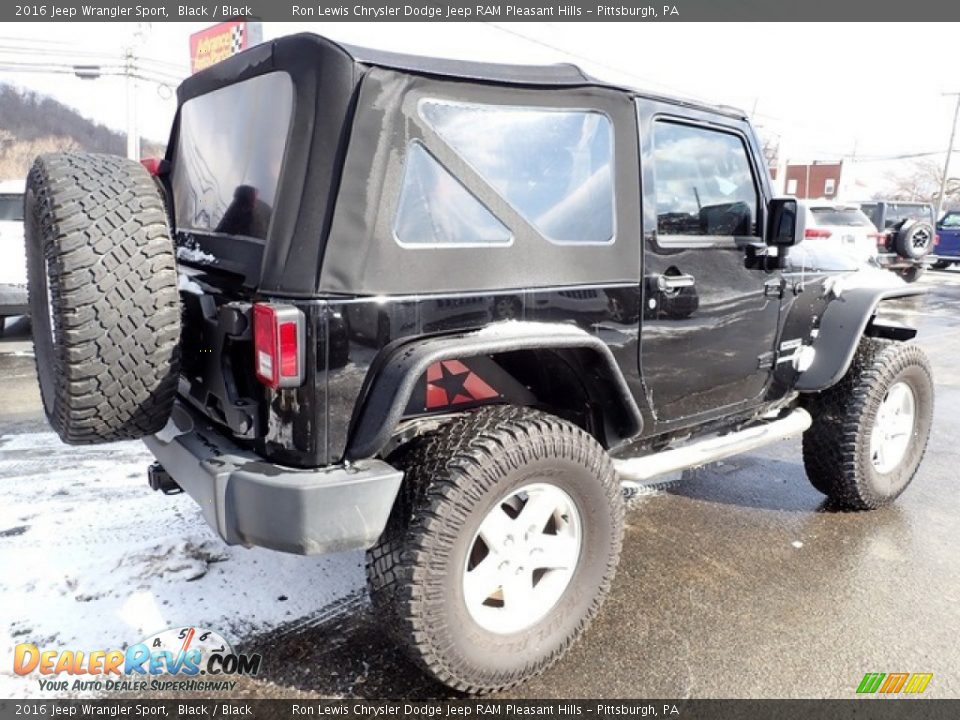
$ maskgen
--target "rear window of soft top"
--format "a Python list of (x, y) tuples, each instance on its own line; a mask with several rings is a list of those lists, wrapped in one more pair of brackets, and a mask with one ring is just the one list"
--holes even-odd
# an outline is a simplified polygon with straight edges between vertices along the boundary
[(173, 164), (172, 182), (177, 229), (265, 239), (269, 228), (290, 126), (293, 104), (293, 88), (290, 76), (284, 72), (272, 72), (220, 88), (186, 101), (180, 111), (180, 124)]
[(906, 220), (920, 220), (933, 223), (933, 210), (930, 205), (914, 203), (888, 203), (884, 220), (885, 228), (891, 228)]

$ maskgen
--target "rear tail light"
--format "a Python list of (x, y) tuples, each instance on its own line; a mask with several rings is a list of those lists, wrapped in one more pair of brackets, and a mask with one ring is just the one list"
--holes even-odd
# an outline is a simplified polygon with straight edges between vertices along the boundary
[(939, 245), (940, 243), (940, 235), (936, 234), (934, 238), (934, 245), (935, 247)]
[(886, 249), (886, 244), (887, 238), (885, 233), (871, 233), (870, 237), (874, 238), (879, 249)]
[(832, 233), (830, 230), (815, 228), (807, 228), (804, 233), (805, 239), (826, 239), (831, 237)]
[(265, 303), (258, 303), (253, 306), (255, 369), (258, 380), (271, 389), (294, 387), (301, 385), (304, 377), (304, 317), (302, 312), (296, 308), (288, 305)]

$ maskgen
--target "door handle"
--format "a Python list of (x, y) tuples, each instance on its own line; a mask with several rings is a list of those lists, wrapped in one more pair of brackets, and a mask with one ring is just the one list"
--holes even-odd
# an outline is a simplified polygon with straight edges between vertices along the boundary
[(695, 285), (695, 276), (684, 274), (679, 275), (660, 275), (657, 279), (657, 284), (658, 288), (661, 292), (665, 292), (685, 288), (691, 287)]

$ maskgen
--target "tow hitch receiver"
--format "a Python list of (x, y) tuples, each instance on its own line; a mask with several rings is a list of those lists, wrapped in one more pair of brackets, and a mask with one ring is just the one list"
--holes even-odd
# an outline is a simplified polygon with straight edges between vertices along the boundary
[(182, 489), (159, 463), (154, 463), (148, 467), (148, 484), (153, 491), (160, 490), (166, 495), (174, 495), (182, 493)]

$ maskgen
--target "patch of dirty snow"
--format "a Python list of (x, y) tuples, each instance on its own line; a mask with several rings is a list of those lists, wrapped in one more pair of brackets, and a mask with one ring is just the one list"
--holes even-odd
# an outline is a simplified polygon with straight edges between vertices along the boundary
[[(308, 616), (346, 596), (363, 591), (363, 553), (354, 552), (315, 558), (225, 545), (203, 520), (198, 507), (187, 495), (167, 496), (148, 490), (145, 471), (153, 458), (139, 442), (77, 447), (63, 445), (52, 432), (0, 435), (0, 569), (0, 658), (11, 658), (16, 643), (33, 643), (53, 649), (92, 650), (122, 648), (168, 627), (197, 625), (220, 631), (231, 643)], [(0, 666), (0, 698), (42, 695), (35, 677), (17, 678), (8, 662)]]
[(201, 250), (198, 244), (195, 240), (189, 240), (177, 247), (177, 259), (190, 262), (216, 263), (216, 257)]
[(178, 290), (188, 292), (195, 295), (203, 295), (204, 293), (203, 288), (184, 273), (178, 273)]

